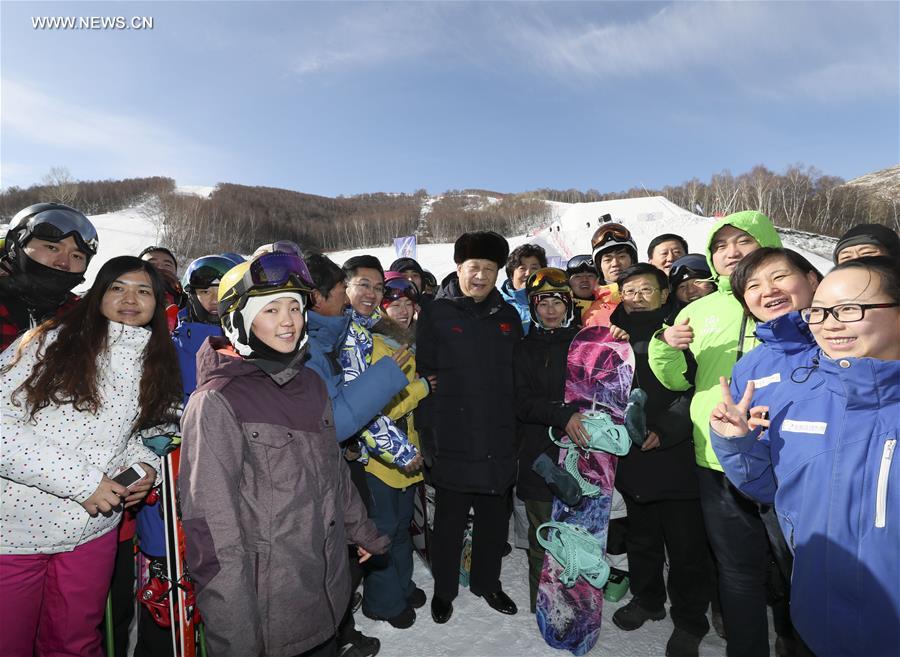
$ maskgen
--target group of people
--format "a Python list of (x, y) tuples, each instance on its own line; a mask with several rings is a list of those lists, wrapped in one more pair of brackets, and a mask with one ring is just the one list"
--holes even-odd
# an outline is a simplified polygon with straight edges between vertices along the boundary
[[(288, 241), (264, 244), (249, 259), (229, 252), (191, 261), (179, 281), (177, 257), (160, 245), (106, 261), (83, 298), (73, 294), (98, 246), (97, 232), (85, 215), (68, 206), (48, 203), (27, 207), (12, 220), (0, 258), (0, 349), (2, 430), (0, 460), (0, 655), (101, 655), (100, 627), (108, 594), (113, 600), (116, 655), (125, 654), (134, 596), (134, 544), (149, 562), (168, 560), (158, 488), (164, 456), (180, 448), (178, 491), (187, 562), (211, 655), (372, 657), (380, 643), (355, 629), (354, 611), (402, 630), (414, 625), (429, 596), (414, 581), (410, 527), (417, 490), (425, 483), (434, 488), (430, 614), (436, 624), (451, 621), (466, 526), (472, 516), (470, 591), (503, 615), (519, 611), (499, 581), (515, 496), (522, 505), (528, 534), (530, 609), (534, 612), (544, 553), (535, 533), (551, 516), (554, 499), (569, 500), (574, 490), (548, 428), (583, 446), (589, 438), (581, 408), (563, 401), (568, 349), (580, 327), (601, 325), (632, 346), (636, 364), (633, 385), (646, 400), (629, 416), (630, 452), (619, 459), (615, 485), (627, 508), (625, 538), (631, 599), (611, 616), (616, 626), (631, 632), (670, 613), (675, 627), (663, 651), (670, 657), (698, 655), (710, 603), (731, 657), (769, 655), (767, 589), (773, 579), (789, 594), (773, 612), (779, 655), (888, 655), (900, 652), (899, 486), (890, 484), (900, 415), (900, 238), (887, 227), (867, 223), (849, 230), (836, 245), (833, 270), (824, 276), (799, 253), (783, 247), (770, 219), (753, 210), (729, 215), (710, 226), (705, 254), (691, 254), (683, 237), (668, 233), (651, 240), (644, 263), (628, 227), (609, 221), (596, 229), (588, 253), (570, 258), (566, 270), (547, 267), (546, 252), (533, 243), (510, 250), (505, 237), (490, 231), (464, 233), (454, 244), (455, 269), (440, 284), (411, 257), (388, 266), (366, 254), (340, 264)], [(171, 637), (149, 605), (139, 605), (136, 655), (172, 655)], [(144, 476), (127, 486), (114, 478), (136, 463)]]

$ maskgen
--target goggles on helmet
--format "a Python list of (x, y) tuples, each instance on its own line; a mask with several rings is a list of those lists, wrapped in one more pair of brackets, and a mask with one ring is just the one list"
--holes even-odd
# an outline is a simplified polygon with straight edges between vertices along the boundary
[(219, 283), (226, 272), (233, 268), (236, 264), (226, 257), (215, 255), (209, 255), (197, 259), (190, 263), (182, 278), (182, 286), (188, 292), (198, 289), (203, 289)]
[(222, 291), (221, 283), (218, 305), (220, 317), (240, 308), (248, 296), (263, 296), (272, 293), (273, 288), (280, 290), (291, 290), (309, 294), (314, 288), (311, 275), (302, 257), (294, 253), (282, 252), (263, 253), (247, 263), (237, 266), (246, 268), (241, 278)]
[(96, 255), (99, 243), (98, 235), (95, 227), (83, 214), (66, 206), (59, 205), (50, 207), (20, 220), (21, 232), (17, 241), (22, 246), (32, 237), (53, 242), (58, 242), (68, 237), (73, 237), (79, 249), (90, 256)]
[(409, 299), (414, 303), (418, 303), (420, 294), (418, 288), (412, 282), (405, 278), (394, 278), (384, 282), (384, 295), (381, 304), (383, 308), (393, 302), (405, 297)]
[(631, 237), (630, 231), (624, 226), (618, 223), (610, 222), (599, 227), (592, 237), (591, 244), (594, 251), (599, 247), (609, 242), (623, 242), (629, 240)]
[(571, 290), (566, 272), (560, 269), (547, 267), (538, 270), (530, 275), (526, 281), (526, 292), (529, 297), (534, 294), (545, 291), (563, 291), (571, 295)]
[(589, 254), (575, 256), (568, 261), (566, 268), (566, 274), (570, 277), (577, 274), (588, 273), (595, 275), (599, 275), (594, 263), (593, 257)]

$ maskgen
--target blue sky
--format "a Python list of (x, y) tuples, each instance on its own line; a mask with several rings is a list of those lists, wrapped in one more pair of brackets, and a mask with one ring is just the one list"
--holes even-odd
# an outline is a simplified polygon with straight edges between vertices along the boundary
[[(900, 5), (894, 2), (520, 3), (79, 2), (45, 3), (3, 1), (0, 12), (0, 186), (37, 184), (52, 166), (66, 166), (78, 180), (166, 175), (188, 186), (224, 182), (273, 186), (326, 195), (480, 187), (509, 193), (545, 187), (616, 191), (639, 185), (657, 187), (730, 169), (735, 175), (761, 163), (778, 172), (797, 161), (848, 179), (900, 162)], [(153, 30), (33, 30), (33, 16), (152, 16)]]

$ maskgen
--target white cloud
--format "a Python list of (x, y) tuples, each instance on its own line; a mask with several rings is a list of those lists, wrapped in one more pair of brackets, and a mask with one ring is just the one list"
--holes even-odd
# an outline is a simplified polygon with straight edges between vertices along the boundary
[[(54, 154), (67, 153), (72, 159), (65, 163), (73, 172), (79, 169), (79, 158), (83, 158), (97, 168), (99, 161), (109, 164), (100, 168), (116, 172), (120, 176), (152, 175), (188, 176), (190, 171), (221, 160), (224, 154), (197, 143), (192, 139), (146, 118), (110, 112), (78, 104), (70, 97), (63, 99), (51, 97), (35, 86), (5, 77), (0, 84), (2, 88), (2, 112), (0, 118), (5, 135), (27, 143), (43, 145), (53, 150)], [(30, 163), (17, 165), (33, 172), (38, 166)], [(26, 169), (18, 168), (19, 173), (7, 172), (11, 178), (19, 178)], [(63, 159), (56, 155), (57, 163)]]
[(521, 14), (500, 34), (530, 70), (579, 85), (598, 81), (680, 76), (693, 77), (708, 75), (727, 82), (730, 94), (735, 85), (745, 93), (771, 100), (805, 97), (816, 100), (898, 95), (898, 32), (896, 28), (897, 9), (889, 3), (677, 2), (636, 20), (561, 24), (551, 13)]

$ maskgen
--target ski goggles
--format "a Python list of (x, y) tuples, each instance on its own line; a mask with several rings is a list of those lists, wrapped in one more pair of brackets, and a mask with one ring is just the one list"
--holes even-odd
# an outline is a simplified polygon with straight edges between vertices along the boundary
[(600, 226), (594, 234), (591, 242), (594, 252), (598, 248), (610, 242), (625, 242), (631, 238), (630, 231), (624, 226), (618, 223), (611, 222)]
[(29, 218), (25, 225), (20, 245), (32, 237), (53, 242), (58, 242), (68, 237), (73, 237), (79, 249), (90, 255), (96, 255), (99, 244), (98, 235), (96, 229), (84, 215), (74, 210), (62, 208), (52, 208), (38, 213)]
[(245, 269), (241, 278), (233, 283), (223, 292), (221, 288), (225, 281), (220, 283), (219, 314), (223, 316), (239, 307), (248, 296), (263, 296), (272, 293), (273, 289), (298, 291), (304, 293), (311, 293), (314, 288), (311, 275), (303, 259), (298, 254), (283, 252), (263, 253), (249, 262), (237, 266)]
[(418, 303), (420, 294), (418, 288), (410, 280), (403, 278), (396, 278), (384, 282), (384, 291), (381, 303), (382, 308), (386, 308), (389, 304), (402, 298), (407, 298), (414, 303)]
[(530, 275), (526, 282), (526, 290), (531, 294), (546, 289), (561, 289), (570, 290), (567, 273), (561, 269), (546, 267), (538, 270)]
[(594, 275), (598, 275), (598, 272), (595, 266), (594, 261), (592, 256), (588, 254), (584, 254), (575, 256), (569, 260), (566, 266), (566, 274), (570, 277), (574, 275), (585, 273), (589, 273)]

